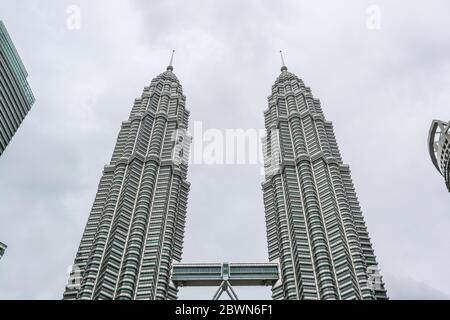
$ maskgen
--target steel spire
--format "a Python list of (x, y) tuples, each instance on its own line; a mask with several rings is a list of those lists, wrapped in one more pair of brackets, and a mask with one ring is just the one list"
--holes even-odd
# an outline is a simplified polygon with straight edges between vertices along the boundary
[(281, 71), (286, 71), (288, 70), (286, 66), (282, 50), (280, 50), (280, 53), (282, 65)]
[(172, 50), (172, 53), (169, 65), (167, 68), (168, 71), (173, 71), (174, 67), (173, 69), (173, 62), (175, 50)]

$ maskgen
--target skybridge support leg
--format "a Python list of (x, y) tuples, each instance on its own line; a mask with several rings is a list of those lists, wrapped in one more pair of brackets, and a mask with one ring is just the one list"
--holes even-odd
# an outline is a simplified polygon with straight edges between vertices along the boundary
[(229, 280), (224, 280), (219, 287), (215, 294), (213, 298), (213, 300), (219, 300), (219, 299), (225, 291), (227, 293), (231, 300), (239, 300), (237, 295), (228, 281)]

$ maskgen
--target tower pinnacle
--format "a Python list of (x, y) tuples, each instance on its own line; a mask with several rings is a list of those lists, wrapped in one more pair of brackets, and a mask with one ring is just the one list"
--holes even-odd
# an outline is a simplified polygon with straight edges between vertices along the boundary
[(172, 53), (169, 65), (167, 68), (167, 71), (173, 71), (174, 67), (173, 69), (173, 62), (175, 50), (172, 50)]
[(286, 71), (288, 70), (285, 64), (285, 63), (282, 50), (280, 50), (280, 53), (282, 65), (281, 71), (284, 72), (282, 71)]

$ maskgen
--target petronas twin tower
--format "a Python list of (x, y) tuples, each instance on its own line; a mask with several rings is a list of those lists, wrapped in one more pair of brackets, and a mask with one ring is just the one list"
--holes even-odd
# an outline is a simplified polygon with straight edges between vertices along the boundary
[(170, 281), (172, 262), (181, 260), (188, 192), (190, 185), (186, 180), (187, 172), (186, 150), (189, 146), (189, 139), (185, 133), (188, 124), (189, 112), (185, 108), (185, 99), (181, 85), (173, 72), (173, 67), (169, 66), (165, 72), (156, 77), (144, 91), (140, 99), (136, 99), (128, 120), (123, 123), (110, 164), (105, 166), (93, 207), (84, 232), (64, 298), (71, 299), (176, 299), (176, 289), (170, 286)]
[(110, 164), (105, 166), (98, 190), (64, 294), (64, 299), (84, 299), (164, 300), (177, 298), (177, 286), (183, 281), (176, 281), (177, 271), (212, 277), (215, 271), (226, 286), (232, 285), (233, 273), (243, 272), (253, 281), (241, 281), (239, 285), (254, 284), (258, 272), (271, 271), (272, 281), (260, 281), (272, 285), (273, 299), (387, 299), (386, 293), (351, 179), (349, 167), (342, 162), (331, 123), (325, 120), (319, 101), (314, 99), (309, 88), (283, 65), (282, 72), (273, 86), (265, 116), (267, 136), (264, 142), (266, 178), (263, 186), (269, 256), (271, 264), (259, 266), (255, 264), (213, 266), (191, 265), (173, 271), (181, 260), (189, 187), (187, 180), (187, 163), (191, 139), (187, 133), (189, 112), (186, 108), (182, 87), (170, 64), (167, 71), (156, 77), (135, 102), (128, 120), (123, 122)]
[(377, 264), (350, 175), (349, 167), (343, 164), (331, 122), (325, 120), (319, 100), (314, 99), (310, 89), (295, 75), (290, 73), (284, 65), (282, 71), (272, 88), (272, 94), (269, 98), (269, 106), (265, 113), (267, 136), (265, 143), (266, 155), (266, 179), (263, 185), (269, 255), (271, 261), (279, 260), (281, 279), (273, 288), (273, 299), (386, 299), (386, 292), (378, 272)]

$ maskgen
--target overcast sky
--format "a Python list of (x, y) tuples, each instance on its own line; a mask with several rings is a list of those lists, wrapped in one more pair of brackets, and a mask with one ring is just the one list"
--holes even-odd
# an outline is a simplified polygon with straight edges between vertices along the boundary
[[(61, 299), (67, 279), (66, 269), (72, 263), (92, 204), (103, 167), (109, 161), (121, 124), (128, 116), (134, 101), (155, 76), (166, 69), (171, 49), (176, 49), (175, 71), (183, 86), (191, 116), (190, 124), (202, 120), (204, 129), (263, 129), (263, 114), (272, 85), (280, 71), (279, 49), (284, 49), (289, 70), (303, 79), (321, 101), (326, 118), (333, 122), (344, 161), (350, 165), (355, 185), (389, 295), (392, 299), (413, 298), (450, 298), (450, 196), (441, 177), (432, 164), (427, 151), (428, 129), (433, 119), (450, 120), (450, 3), (446, 1), (349, 1), (260, 1), (154, 1), (0, 0), (0, 14), (27, 68), (36, 103), (0, 159), (0, 240), (9, 246), (0, 264), (0, 299)], [(233, 165), (211, 166), (194, 164), (189, 167), (190, 191), (183, 262), (265, 262), (267, 258), (260, 165)], [(181, 289), (180, 298), (211, 298), (215, 289)], [(237, 289), (242, 298), (269, 298), (269, 288)], [(76, 30), (67, 12), (70, 4), (81, 10), (80, 28)]]

